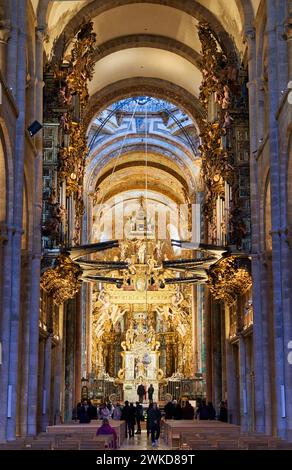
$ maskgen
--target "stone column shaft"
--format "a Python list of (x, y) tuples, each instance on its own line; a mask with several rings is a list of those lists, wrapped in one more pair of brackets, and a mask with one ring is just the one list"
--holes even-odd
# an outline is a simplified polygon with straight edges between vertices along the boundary
[(6, 440), (7, 421), (8, 401), (8, 383), (9, 361), (10, 337), (10, 330), (11, 286), (11, 274), (12, 244), (13, 234), (12, 230), (8, 226), (7, 240), (3, 245), (3, 261), (2, 266), (6, 268), (3, 271), (2, 283), (1, 310), (1, 317), (0, 338), (2, 346), (2, 364), (0, 367), (0, 396), (1, 404), (0, 411), (0, 442), (5, 442)]
[[(259, 200), (258, 176), (259, 174), (256, 156), (258, 148), (257, 117), (258, 107), (256, 83), (256, 50), (255, 31), (253, 27), (246, 30), (246, 36), (248, 44), (248, 61), (249, 81), (248, 85), (249, 93), (249, 112), (250, 134), (250, 178), (251, 200), (251, 221), (253, 229), (252, 232), (252, 253), (260, 253)], [(261, 292), (261, 273), (260, 260), (253, 257), (252, 262), (253, 292), (252, 292), (254, 312), (253, 343), (255, 372), (255, 401), (256, 405), (255, 416), (255, 426), (257, 432), (264, 432), (265, 428), (265, 418), (262, 406), (264, 402), (264, 377), (262, 365), (263, 361), (262, 317)]]
[(234, 355), (233, 347), (229, 340), (226, 340), (226, 367), (227, 375), (226, 379), (227, 383), (227, 391), (228, 397), (227, 395), (228, 413), (228, 421), (234, 424), (238, 424), (237, 419), (238, 411), (237, 382), (236, 371)]
[(54, 383), (54, 417), (55, 419), (54, 424), (61, 424), (62, 406), (63, 399), (62, 380), (62, 368), (63, 364), (62, 357), (62, 341), (59, 341), (59, 343), (56, 347), (55, 358), (56, 359)]
[[(37, 381), (38, 361), (39, 329), (39, 309), (40, 287), (41, 238), (42, 195), (42, 174), (43, 152), (43, 134), (40, 130), (34, 138), (35, 145), (37, 149), (37, 155), (35, 159), (34, 214), (33, 249), (34, 250), (32, 264), (31, 297), (30, 334), (30, 351), (29, 374), (29, 395), (31, 398), (27, 411), (28, 415), (28, 426), (27, 431), (29, 435), (34, 435), (37, 431), (37, 389), (38, 385)], [(36, 119), (41, 123), (43, 122), (43, 43), (45, 30), (42, 27), (36, 30), (35, 40), (36, 38), (36, 61), (35, 110)]]
[(287, 50), (288, 70), (288, 80), (292, 80), (292, 6), (291, 1), (287, 1), (288, 8), (288, 12), (287, 17), (285, 23), (285, 35), (287, 43)]
[(81, 398), (81, 353), (82, 341), (81, 343), (82, 335), (82, 322), (81, 299), (81, 292), (79, 291), (76, 295), (76, 310), (75, 314), (76, 318), (75, 341), (75, 381), (75, 403), (79, 402)]
[[(12, 93), (14, 97), (16, 97), (17, 87), (17, 82), (18, 80), (17, 75), (18, 53), (18, 18), (23, 13), (19, 13), (18, 4), (18, 0), (10, 0), (11, 24), (10, 38), (7, 45), (7, 53), (6, 76), (8, 86)], [(20, 2), (23, 3), (24, 8), (25, 6), (25, 2)], [(25, 53), (24, 58), (25, 60)]]
[(10, 25), (8, 21), (3, 21), (1, 26), (0, 24), (0, 69), (2, 74), (5, 79), (6, 77), (7, 55), (7, 42), (9, 38), (10, 34)]
[[(9, 381), (11, 401), (11, 416), (7, 421), (7, 440), (15, 440), (16, 432), (17, 398), (18, 376), (19, 332), (20, 305), (21, 255), (22, 223), (23, 194), (25, 142), (25, 125), (26, 81), (26, 22), (27, 6), (26, 2), (17, 2), (18, 22), (17, 72), (17, 78), (16, 99), (19, 110), (19, 115), (16, 124), (16, 130), (14, 180), (14, 223), (16, 231), (13, 238), (12, 257), (12, 280), (11, 303), (10, 338), (9, 365)], [(13, 61), (13, 57), (9, 57), (9, 62)]]
[(246, 433), (248, 429), (248, 420), (247, 397), (247, 392), (248, 394), (246, 379), (246, 351), (245, 338), (240, 334), (239, 343), (239, 359), (240, 389), (240, 418), (241, 430)]
[(205, 309), (205, 334), (206, 356), (206, 393), (207, 401), (213, 401), (213, 384), (212, 378), (213, 374), (212, 361), (212, 327), (211, 323), (212, 307), (211, 296), (210, 292), (208, 292), (206, 287), (205, 292), (206, 292)]
[(20, 336), (21, 340), (20, 364), (19, 370), (20, 374), (19, 380), (21, 385), (18, 388), (18, 431), (21, 436), (25, 436), (27, 433), (27, 410), (28, 404), (31, 399), (28, 392), (29, 359), (30, 339), (30, 321), (31, 281), (31, 277), (32, 259), (31, 254), (27, 253), (22, 253), (21, 278), (21, 331)]
[(44, 375), (43, 384), (42, 407), (42, 432), (46, 431), (46, 427), (49, 425), (50, 415), (51, 393), (51, 377), (52, 355), (52, 337), (53, 336), (49, 335), (45, 342), (44, 359)]
[(283, 416), (283, 403), (282, 398), (283, 394), (284, 380), (283, 317), (282, 292), (282, 262), (281, 243), (278, 231), (281, 226), (281, 205), (280, 196), (281, 192), (280, 183), (279, 148), (278, 131), (278, 125), (276, 119), (276, 114), (279, 102), (277, 69), (275, 65), (277, 62), (277, 39), (276, 30), (277, 6), (273, 0), (267, 0), (267, 35), (269, 52), (268, 57), (269, 85), (269, 139), (270, 161), (271, 202), (272, 228), (273, 226), (272, 239), (273, 295), (274, 337), (274, 356), (275, 368), (274, 375), (275, 395), (277, 410), (277, 432), (281, 437), (285, 437), (286, 433), (286, 425), (285, 416)]

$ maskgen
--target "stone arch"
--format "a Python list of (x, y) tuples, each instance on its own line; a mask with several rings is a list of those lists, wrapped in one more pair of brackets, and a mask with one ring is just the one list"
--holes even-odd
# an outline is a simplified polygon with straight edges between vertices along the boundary
[(198, 126), (204, 115), (204, 112), (198, 99), (181, 87), (165, 80), (148, 77), (133, 77), (126, 79), (117, 81), (100, 90), (90, 98), (85, 114), (86, 118), (85, 124), (88, 126), (95, 115), (109, 105), (124, 98), (133, 97), (143, 95), (147, 95), (167, 100), (175, 104), (191, 117)]
[(269, 171), (265, 181), (264, 202), (264, 239), (265, 249), (268, 253), (272, 251), (272, 240), (271, 231), (272, 227), (271, 214), (271, 190), (270, 177), (270, 173)]
[(34, 115), (34, 94), (35, 96), (34, 87), (34, 61), (32, 52), (33, 48), (33, 43), (32, 38), (29, 34), (27, 39), (26, 54), (26, 97), (25, 95), (26, 103), (26, 108), (27, 112), (26, 115), (27, 124), (31, 123), (30, 121)]
[(185, 44), (175, 39), (163, 36), (147, 34), (133, 34), (131, 35), (118, 37), (108, 41), (98, 46), (94, 56), (96, 62), (105, 56), (121, 50), (138, 47), (151, 47), (166, 50), (177, 54), (189, 61), (198, 68), (201, 68), (202, 63), (202, 59), (199, 53)]
[(250, 0), (235, 0), (241, 19), (241, 20), (243, 27), (251, 26), (253, 24), (254, 20), (254, 13), (252, 5)]
[(28, 250), (29, 246), (29, 238), (30, 240), (29, 233), (29, 205), (28, 188), (26, 175), (24, 177), (23, 192), (23, 196), (22, 217), (22, 228), (23, 232), (21, 242), (21, 246), (22, 250)]
[[(102, 2), (95, 0), (89, 4), (85, 5), (67, 24), (64, 29), (63, 32), (57, 39), (54, 46), (53, 53), (54, 60), (58, 61), (62, 56), (64, 48), (64, 44), (68, 44), (73, 36), (77, 33), (83, 23), (90, 20), (102, 13), (113, 8), (134, 3), (149, 3), (149, 0), (105, 0)], [(158, 4), (163, 5), (177, 9), (186, 13), (200, 21), (204, 21), (210, 24), (223, 48), (236, 60), (237, 56), (237, 51), (233, 41), (216, 16), (202, 4), (195, 0), (184, 0), (182, 3), (181, 0), (151, 0), (151, 4)]]
[(39, 26), (43, 26), (46, 25), (49, 12), (52, 6), (51, 1), (52, 0), (39, 0), (38, 6), (37, 9), (37, 17)]
[[(192, 188), (193, 184), (192, 180), (196, 180), (197, 176), (195, 169), (197, 155), (193, 155), (184, 145), (168, 138), (156, 138), (153, 135), (153, 139), (147, 146), (150, 157), (148, 161), (148, 166), (155, 165), (155, 157), (165, 162), (160, 166), (175, 167), (175, 173), (183, 175), (182, 178), (189, 188)], [(109, 167), (113, 165), (116, 167), (117, 163), (111, 163), (116, 161), (117, 155), (119, 155), (119, 161), (122, 162), (127, 158), (129, 164), (129, 156), (139, 153), (143, 153), (145, 146), (141, 140), (141, 136), (137, 136), (129, 137), (129, 142), (123, 146), (123, 151), (120, 153), (120, 148), (124, 135), (112, 140), (107, 146), (103, 143), (102, 147), (96, 146), (89, 156), (87, 160), (86, 179), (88, 188), (92, 187), (92, 182), (105, 167)]]
[(290, 127), (289, 132), (289, 134), (287, 138), (287, 143), (289, 151), (289, 154), (287, 154), (287, 162), (286, 183), (286, 195), (287, 205), (286, 203), (287, 211), (287, 215), (286, 213), (287, 221), (287, 225), (289, 229), (289, 233), (292, 228), (292, 130)]
[(7, 207), (7, 201), (6, 180), (6, 164), (4, 150), (4, 148), (1, 137), (0, 140), (0, 185), (1, 189), (0, 202), (0, 223), (5, 221), (6, 220), (7, 210), (6, 205)]
[[(10, 143), (9, 135), (4, 122), (2, 118), (0, 118), (0, 150), (1, 158), (0, 156), (1, 186), (1, 214), (0, 221), (2, 222), (5, 220), (6, 223), (12, 223), (13, 219), (13, 164), (12, 151)], [(4, 220), (1, 219), (5, 212), (5, 217)]]
[(257, 27), (257, 31), (256, 38), (257, 36), (256, 51), (256, 75), (258, 82), (258, 117), (257, 121), (258, 137), (259, 139), (264, 138), (265, 133), (267, 125), (266, 120), (268, 115), (267, 111), (268, 103), (268, 99), (267, 88), (268, 84), (266, 78), (265, 64), (264, 63), (265, 59), (265, 55), (267, 52), (267, 46), (266, 44), (267, 38), (265, 33), (266, 29), (266, 10), (263, 1), (259, 8), (261, 9), (260, 21)]

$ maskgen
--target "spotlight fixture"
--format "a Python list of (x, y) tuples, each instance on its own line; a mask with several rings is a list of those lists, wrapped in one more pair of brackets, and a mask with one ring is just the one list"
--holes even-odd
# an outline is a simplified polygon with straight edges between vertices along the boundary
[(31, 137), (32, 137), (43, 127), (38, 121), (34, 121), (27, 129)]

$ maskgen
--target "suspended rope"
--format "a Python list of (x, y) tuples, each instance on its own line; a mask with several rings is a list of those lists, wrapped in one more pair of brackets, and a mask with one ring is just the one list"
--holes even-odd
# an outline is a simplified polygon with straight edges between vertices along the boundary
[(148, 102), (146, 102), (145, 109), (145, 201), (146, 199), (145, 207), (145, 211), (146, 233), (146, 273), (145, 271), (146, 279), (146, 313), (148, 317), (148, 274), (147, 270), (148, 264), (147, 265), (148, 257), (148, 219), (147, 215), (148, 209)]
[[(126, 139), (127, 139), (131, 129), (133, 120), (135, 115), (138, 104), (139, 103), (136, 103), (134, 109), (127, 127), (126, 133), (123, 139), (122, 144), (120, 148), (117, 156), (110, 176), (108, 185), (110, 186), (113, 178), (113, 176), (124, 147)], [(97, 215), (97, 219), (99, 219), (102, 210), (102, 206), (105, 198), (106, 193), (105, 192), (100, 203), (100, 209)]]

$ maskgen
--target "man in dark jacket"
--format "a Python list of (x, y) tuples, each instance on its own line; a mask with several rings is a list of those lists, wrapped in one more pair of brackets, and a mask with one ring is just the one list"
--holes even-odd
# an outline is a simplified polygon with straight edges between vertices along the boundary
[(207, 409), (208, 407), (209, 416), (209, 420), (215, 420), (216, 418), (216, 411), (214, 407), (212, 402), (208, 402)]
[(219, 416), (219, 420), (223, 422), (228, 422), (228, 415), (227, 406), (226, 402), (222, 401), (221, 400), (220, 407)]
[(182, 419), (182, 409), (180, 404), (176, 402), (178, 401), (177, 400), (173, 400), (173, 419), (178, 420)]
[(209, 420), (210, 416), (209, 415), (209, 410), (206, 404), (206, 402), (204, 399), (201, 404), (198, 408), (198, 415), (200, 420)]
[(137, 389), (137, 393), (139, 397), (139, 403), (143, 403), (143, 398), (145, 394), (145, 388), (143, 384), (139, 384), (139, 385)]
[(144, 420), (143, 412), (143, 408), (141, 404), (138, 402), (136, 402), (136, 415), (137, 429), (136, 434), (141, 434), (141, 427), (140, 422)]
[(152, 384), (150, 384), (150, 387), (148, 389), (148, 397), (149, 403), (153, 402), (153, 400), (154, 388)]
[(90, 423), (91, 419), (90, 418), (90, 408), (87, 402), (87, 400), (84, 400), (80, 408), (79, 417), (80, 415), (79, 421), (81, 424)]
[(161, 413), (158, 407), (157, 408), (157, 403), (150, 403), (147, 415), (148, 424), (151, 435), (152, 447), (156, 447), (158, 445), (158, 441), (160, 434), (160, 429)]
[(173, 414), (174, 408), (172, 401), (168, 401), (168, 402), (165, 406), (164, 408), (165, 416), (166, 421), (167, 419), (171, 419), (173, 418)]
[(188, 400), (187, 400), (184, 407), (182, 409), (182, 419), (187, 420), (193, 420), (194, 418), (194, 409), (191, 404), (190, 404)]
[(123, 408), (122, 413), (121, 420), (125, 420), (125, 425), (126, 423), (125, 430), (125, 435), (126, 439), (128, 434), (129, 437), (132, 437), (132, 431), (133, 425), (132, 427), (133, 417), (133, 412), (130, 408), (129, 403), (128, 401), (125, 401), (125, 405)]

